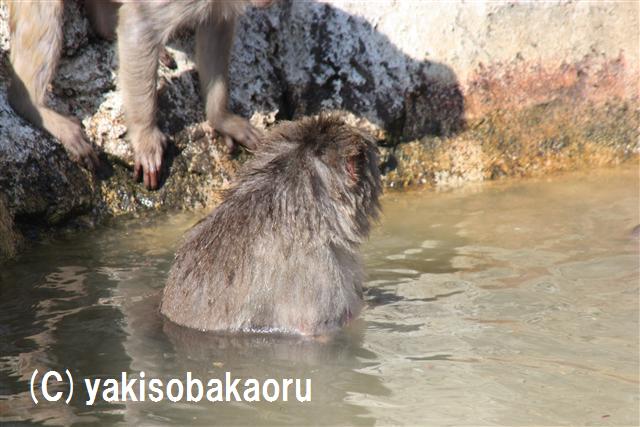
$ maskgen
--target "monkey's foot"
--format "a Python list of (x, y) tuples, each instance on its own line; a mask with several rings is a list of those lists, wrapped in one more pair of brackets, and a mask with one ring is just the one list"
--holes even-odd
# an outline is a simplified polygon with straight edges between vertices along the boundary
[(134, 180), (139, 181), (142, 177), (145, 187), (152, 190), (157, 189), (160, 180), (163, 154), (166, 146), (166, 138), (162, 132), (157, 128), (152, 128), (154, 129), (137, 132), (133, 134), (135, 163), (134, 170)]
[(230, 152), (234, 152), (236, 147), (236, 142), (249, 150), (255, 150), (260, 142), (262, 136), (259, 130), (252, 126), (249, 121), (239, 116), (231, 114), (228, 114), (223, 117), (216, 120), (214, 127), (217, 132), (221, 134)]
[(85, 139), (80, 123), (76, 119), (70, 118), (61, 115), (57, 115), (56, 126), (53, 133), (61, 142), (73, 160), (79, 163), (91, 171), (95, 171), (99, 168), (100, 162), (96, 152), (92, 145)]

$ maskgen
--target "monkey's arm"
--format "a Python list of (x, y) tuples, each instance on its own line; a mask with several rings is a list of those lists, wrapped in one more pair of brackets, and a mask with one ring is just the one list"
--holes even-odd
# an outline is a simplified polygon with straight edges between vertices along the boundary
[(119, 78), (123, 99), (123, 104), (127, 126), (133, 146), (135, 159), (134, 178), (139, 179), (142, 173), (145, 186), (151, 190), (158, 187), (162, 163), (163, 152), (166, 145), (166, 138), (156, 125), (155, 116), (157, 107), (156, 90), (159, 52), (162, 42), (156, 29), (148, 27), (154, 22), (150, 19), (145, 19), (144, 14), (137, 3), (124, 3), (120, 9), (118, 29)]
[(206, 104), (207, 119), (212, 128), (222, 134), (229, 149), (233, 151), (234, 141), (250, 149), (255, 149), (260, 140), (260, 133), (245, 119), (233, 114), (228, 111), (228, 70), (230, 54), (234, 34), (235, 18), (204, 23), (198, 27), (196, 37), (196, 57), (201, 87)]

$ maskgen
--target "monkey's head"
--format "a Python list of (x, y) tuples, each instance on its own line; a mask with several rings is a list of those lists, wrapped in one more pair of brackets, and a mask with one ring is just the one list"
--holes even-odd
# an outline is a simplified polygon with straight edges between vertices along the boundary
[(375, 141), (363, 131), (347, 124), (335, 115), (322, 115), (315, 117), (307, 117), (295, 122), (282, 122), (270, 131), (256, 154), (256, 158), (242, 180), (261, 180), (271, 193), (274, 208), (285, 221), (284, 227), (305, 228), (311, 233), (327, 234), (336, 242), (346, 245), (358, 244), (368, 235), (371, 219), (377, 218), (380, 209), (379, 198), (382, 190), (378, 162), (378, 150)]

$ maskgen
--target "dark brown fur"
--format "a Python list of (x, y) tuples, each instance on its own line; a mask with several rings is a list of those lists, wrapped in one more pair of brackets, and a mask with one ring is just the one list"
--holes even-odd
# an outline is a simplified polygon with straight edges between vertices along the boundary
[[(114, 1), (86, 0), (87, 11), (97, 33), (111, 40), (117, 35), (120, 68), (119, 77), (127, 126), (134, 147), (136, 180), (142, 177), (146, 187), (153, 189), (158, 187), (166, 139), (155, 123), (157, 70), (162, 46), (180, 27), (191, 26), (196, 28), (196, 47), (198, 68), (209, 124), (223, 135), (226, 143), (232, 149), (234, 141), (253, 149), (259, 140), (259, 133), (244, 119), (227, 111), (227, 73), (235, 20), (248, 4), (267, 5), (270, 0), (231, 0), (209, 1), (188, 0), (174, 1)], [(86, 139), (78, 120), (59, 114), (45, 105), (45, 92), (53, 77), (62, 46), (63, 0), (44, 1), (9, 1), (9, 19), (11, 38), (12, 81), (8, 93), (9, 103), (16, 112), (33, 124), (49, 132), (65, 146), (71, 157), (93, 170), (99, 164), (98, 158), (93, 147)]]
[(369, 137), (334, 116), (322, 116), (318, 118), (305, 118), (298, 122), (284, 122), (272, 129), (252, 160), (241, 171), (234, 186), (220, 205), (187, 234), (185, 242), (178, 251), (163, 294), (161, 312), (175, 323), (196, 329), (212, 331), (272, 331), (310, 335), (324, 334), (340, 327), (358, 314), (361, 308), (363, 272), (357, 248), (369, 232), (371, 218), (377, 217), (381, 187), (376, 144)]

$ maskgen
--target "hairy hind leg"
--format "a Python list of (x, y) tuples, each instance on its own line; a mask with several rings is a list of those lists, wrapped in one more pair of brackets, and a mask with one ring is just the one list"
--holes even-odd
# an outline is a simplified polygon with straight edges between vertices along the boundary
[(206, 112), (209, 125), (222, 135), (230, 151), (234, 151), (236, 142), (251, 150), (255, 149), (260, 142), (261, 134), (247, 120), (228, 111), (228, 70), (235, 23), (234, 17), (223, 20), (206, 22), (197, 27), (196, 38), (196, 56), (201, 88), (206, 105)]
[[(122, 93), (126, 123), (133, 146), (135, 159), (134, 176), (136, 180), (142, 178), (146, 189), (157, 189), (160, 185), (163, 155), (167, 144), (166, 138), (158, 127), (155, 118), (157, 107), (157, 95), (156, 91), (157, 73), (160, 49), (163, 41), (159, 31), (153, 26), (154, 21), (145, 16), (145, 12), (151, 14), (155, 8), (166, 7), (159, 3), (132, 3), (124, 3), (120, 9), (118, 25), (119, 82)], [(164, 24), (159, 21), (155, 24)]]
[(21, 116), (33, 124), (47, 131), (61, 142), (72, 158), (90, 169), (95, 169), (100, 162), (93, 148), (84, 137), (81, 126), (78, 120), (58, 113), (47, 107), (44, 102), (47, 87), (53, 76), (60, 54), (62, 42), (63, 1), (27, 2), (15, 1), (9, 3), (9, 19), (11, 42), (10, 60), (12, 67), (11, 82), (8, 91), (8, 101), (12, 108)]

